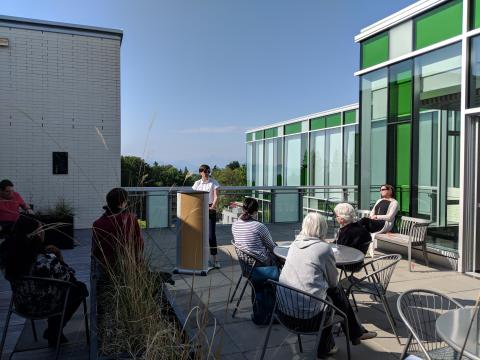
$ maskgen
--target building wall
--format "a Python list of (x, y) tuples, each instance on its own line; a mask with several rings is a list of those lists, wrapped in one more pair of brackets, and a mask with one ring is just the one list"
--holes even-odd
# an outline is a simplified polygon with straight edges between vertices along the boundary
[[(75, 228), (85, 228), (91, 226), (92, 221), (101, 214), (106, 192), (120, 183), (120, 37), (91, 35), (87, 33), (81, 35), (61, 31), (53, 32), (42, 29), (0, 26), (0, 38), (8, 38), (9, 46), (0, 48), (0, 178), (7, 178), (13, 181), (18, 192), (37, 210), (53, 207), (58, 201), (63, 200), (75, 208)], [(52, 152), (68, 152), (68, 175), (52, 175)]]

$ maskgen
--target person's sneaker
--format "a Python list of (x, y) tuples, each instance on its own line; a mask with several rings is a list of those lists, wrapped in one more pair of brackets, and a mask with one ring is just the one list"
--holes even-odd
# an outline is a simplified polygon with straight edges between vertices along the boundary
[(215, 261), (214, 266), (214, 268), (219, 269), (221, 268), (221, 265), (219, 261), (217, 261), (219, 260)]
[(337, 346), (335, 344), (327, 353), (316, 358), (319, 359), (324, 359), (332, 355), (335, 355), (338, 351), (339, 350)]
[(358, 345), (360, 344), (362, 340), (366, 340), (374, 338), (377, 336), (377, 333), (372, 331), (369, 331), (365, 332), (358, 338), (352, 340), (352, 344), (354, 345)]

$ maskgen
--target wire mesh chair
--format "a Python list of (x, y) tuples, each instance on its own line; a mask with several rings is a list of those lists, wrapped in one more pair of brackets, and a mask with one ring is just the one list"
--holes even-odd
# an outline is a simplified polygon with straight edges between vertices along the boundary
[(353, 297), (353, 293), (361, 293), (373, 295), (375, 299), (379, 299), (383, 306), (388, 320), (399, 344), (401, 342), (395, 329), (396, 323), (386, 297), (387, 289), (395, 268), (401, 258), (401, 254), (392, 254), (378, 257), (364, 264), (363, 267), (366, 275), (361, 278), (357, 278), (353, 276), (347, 277), (339, 281), (346, 292), (347, 299), (351, 294), (356, 309), (358, 312), (358, 307), (355, 298)]
[(246, 250), (239, 248), (232, 239), (232, 244), (236, 252), (241, 270), (241, 273), (233, 293), (230, 300), (230, 303), (233, 302), (236, 293), (238, 289), (243, 276), (246, 280), (241, 292), (240, 296), (237, 301), (236, 305), (232, 314), (234, 318), (240, 303), (242, 299), (247, 286), (250, 283), (253, 271), (254, 268), (262, 265), (262, 262), (252, 253)]
[[(12, 291), (12, 295), (0, 346), (0, 358), (2, 354), (9, 325), (11, 314), (13, 313), (30, 320), (35, 341), (38, 341), (35, 325), (35, 320), (47, 319), (56, 316), (61, 316), (61, 320), (60, 324), (63, 324), (69, 295), (72, 288), (76, 286), (74, 283), (50, 278), (32, 277), (28, 276), (11, 283)], [(89, 329), (88, 325), (86, 299), (83, 299), (83, 304), (85, 327), (87, 343), (89, 344)], [(55, 359), (58, 359), (60, 348), (60, 342), (62, 331), (62, 326), (60, 326), (59, 332), (56, 343), (56, 355)], [(25, 350), (17, 351), (16, 352), (36, 350), (30, 348)], [(10, 353), (10, 359), (15, 352)]]
[(264, 358), (269, 339), (274, 318), (289, 331), (298, 335), (297, 336), (300, 352), (303, 352), (301, 339), (301, 335), (317, 335), (315, 352), (320, 342), (320, 337), (324, 329), (338, 323), (343, 324), (346, 339), (348, 359), (350, 359), (350, 342), (347, 316), (339, 309), (328, 301), (315, 296), (290, 286), (282, 284), (273, 280), (268, 280), (269, 284), (274, 287), (275, 297), (275, 303), (273, 312), (264, 342), (261, 355), (260, 360)]
[(401, 318), (407, 327), (410, 333), (409, 337), (401, 355), (401, 360), (408, 354), (413, 354), (417, 356), (428, 360), (439, 359), (458, 359), (458, 354), (450, 347), (437, 335), (436, 328), (436, 321), (439, 316), (450, 310), (458, 309), (463, 307), (460, 303), (438, 292), (424, 289), (412, 289), (400, 295), (397, 301), (397, 308)]

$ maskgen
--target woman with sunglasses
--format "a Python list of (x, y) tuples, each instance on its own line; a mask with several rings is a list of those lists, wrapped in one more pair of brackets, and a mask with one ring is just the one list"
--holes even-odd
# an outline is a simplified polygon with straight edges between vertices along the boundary
[(399, 208), (398, 202), (395, 199), (394, 187), (388, 184), (381, 185), (380, 192), (381, 196), (372, 209), (368, 218), (363, 218), (358, 221), (363, 227), (371, 233), (375, 233), (381, 231), (384, 233), (391, 231), (394, 225), (396, 216), (398, 212)]
[(192, 187), (193, 190), (201, 191), (205, 191), (209, 193), (209, 239), (210, 253), (212, 257), (211, 267), (220, 268), (220, 263), (217, 259), (217, 252), (216, 227), (216, 207), (219, 196), (218, 195), (218, 189), (220, 186), (218, 182), (210, 176), (211, 172), (209, 165), (204, 164), (199, 167), (199, 172), (201, 176), (201, 179), (197, 180)]

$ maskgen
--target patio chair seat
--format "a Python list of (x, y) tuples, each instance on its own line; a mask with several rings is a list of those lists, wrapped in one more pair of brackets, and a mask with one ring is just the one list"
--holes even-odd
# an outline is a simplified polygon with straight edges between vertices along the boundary
[(372, 282), (366, 281), (359, 281), (359, 279), (355, 277), (345, 277), (340, 282), (341, 285), (345, 290), (350, 288), (355, 292), (371, 294), (377, 295), (379, 291), (381, 294), (383, 291), (382, 287), (377, 285), (377, 284)]

